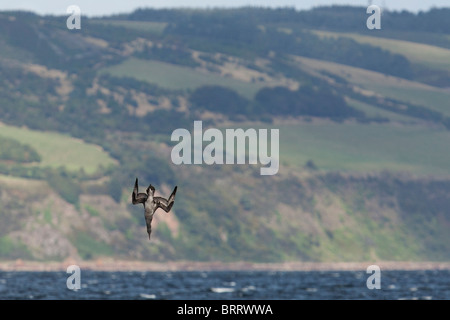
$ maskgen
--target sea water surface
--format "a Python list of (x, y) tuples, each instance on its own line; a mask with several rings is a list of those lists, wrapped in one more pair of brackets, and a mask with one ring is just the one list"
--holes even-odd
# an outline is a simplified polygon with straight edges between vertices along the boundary
[(319, 300), (352, 299), (361, 300), (386, 299), (390, 300), (407, 299), (446, 300), (450, 299), (450, 270), (437, 271), (382, 271), (381, 276), (381, 289), (368, 289), (366, 282), (370, 275), (363, 271), (294, 271), (284, 272), (243, 271), (135, 272), (123, 272), (81, 271), (80, 283), (82, 287), (78, 290), (70, 290), (67, 286), (67, 280), (70, 275), (64, 272), (10, 272), (0, 271), (0, 299), (55, 299), (59, 300), (90, 299), (101, 300), (105, 299), (126, 300), (153, 299), (176, 300), (225, 300), (229, 299), (258, 300)]

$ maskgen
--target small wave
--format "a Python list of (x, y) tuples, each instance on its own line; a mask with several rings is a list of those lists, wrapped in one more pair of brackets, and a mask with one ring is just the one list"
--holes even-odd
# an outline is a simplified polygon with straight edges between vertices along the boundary
[(250, 286), (244, 287), (240, 290), (243, 292), (246, 292), (256, 290), (256, 287), (252, 285), (248, 285)]
[(211, 291), (215, 293), (229, 293), (234, 291), (234, 288), (218, 287), (215, 287), (211, 288)]
[(338, 278), (340, 277), (340, 273), (336, 272), (335, 272), (331, 274), (333, 277)]
[(397, 299), (399, 300), (419, 300), (418, 297), (401, 297), (399, 298)]
[(149, 294), (141, 293), (140, 296), (141, 298), (148, 299), (155, 299), (156, 297), (156, 295), (154, 294)]

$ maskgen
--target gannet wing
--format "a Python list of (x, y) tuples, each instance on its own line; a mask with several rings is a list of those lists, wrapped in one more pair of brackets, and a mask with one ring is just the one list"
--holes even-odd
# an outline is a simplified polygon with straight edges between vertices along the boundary
[(137, 177), (135, 183), (134, 188), (132, 194), (132, 204), (145, 203), (145, 200), (146, 202), (148, 196), (144, 193), (138, 193), (138, 181)]
[(156, 202), (157, 206), (157, 208), (162, 208), (165, 212), (169, 212), (171, 209), (174, 203), (176, 193), (177, 189), (177, 185), (168, 199), (166, 199), (162, 197), (154, 197), (154, 201)]

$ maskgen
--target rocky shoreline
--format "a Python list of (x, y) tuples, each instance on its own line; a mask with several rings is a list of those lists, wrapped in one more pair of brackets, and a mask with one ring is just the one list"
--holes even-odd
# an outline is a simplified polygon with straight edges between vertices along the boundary
[(66, 271), (68, 266), (73, 265), (79, 266), (81, 270), (110, 271), (253, 271), (362, 271), (366, 271), (368, 266), (373, 265), (378, 265), (381, 270), (450, 270), (450, 262), (405, 262), (391, 261), (357, 262), (295, 262), (273, 263), (237, 262), (207, 262), (185, 261), (156, 262), (101, 259), (90, 261), (80, 261), (69, 259), (59, 262), (24, 261), (19, 259), (14, 261), (0, 261), (0, 271)]

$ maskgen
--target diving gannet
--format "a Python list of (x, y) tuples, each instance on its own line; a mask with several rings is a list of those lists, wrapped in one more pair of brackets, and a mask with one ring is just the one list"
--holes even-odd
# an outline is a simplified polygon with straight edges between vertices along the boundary
[(162, 208), (165, 212), (169, 212), (174, 204), (175, 196), (177, 189), (177, 185), (168, 199), (161, 197), (154, 197), (155, 189), (150, 183), (149, 187), (146, 189), (146, 193), (138, 193), (138, 177), (136, 179), (132, 195), (132, 204), (134, 205), (139, 203), (143, 204), (145, 211), (145, 219), (147, 227), (147, 231), (150, 240), (151, 230), (151, 223), (155, 212), (158, 208)]

